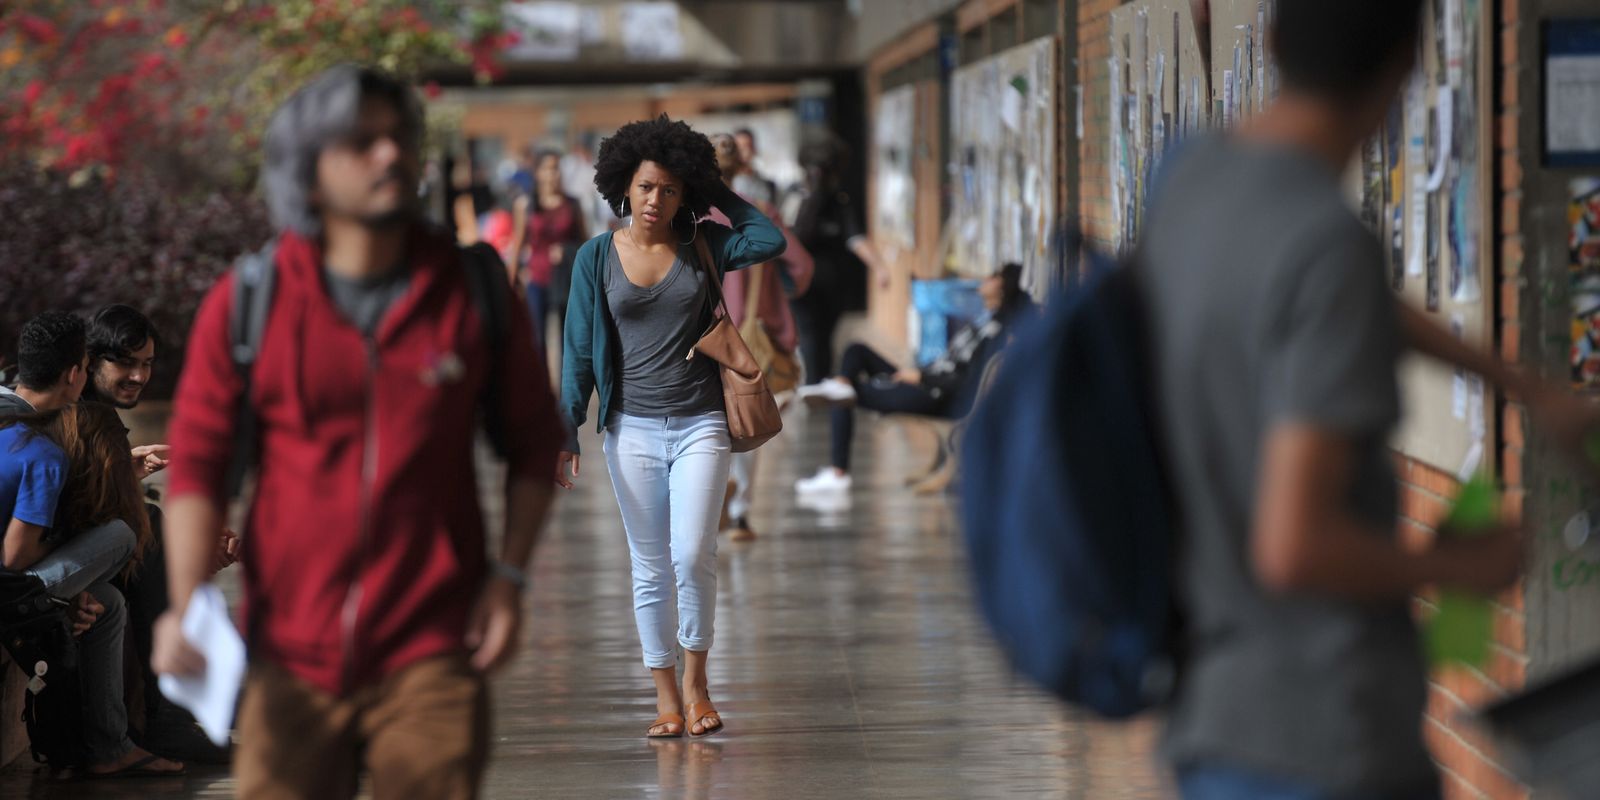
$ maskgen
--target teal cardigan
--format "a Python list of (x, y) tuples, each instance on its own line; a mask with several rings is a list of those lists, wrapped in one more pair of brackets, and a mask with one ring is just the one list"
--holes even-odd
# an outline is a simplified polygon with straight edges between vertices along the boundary
[[(597, 428), (602, 430), (613, 404), (617, 387), (614, 345), (616, 331), (605, 296), (605, 266), (614, 235), (608, 231), (584, 243), (575, 258), (563, 337), (561, 407), (568, 429), (567, 452), (578, 453), (577, 433), (586, 420), (591, 392), (599, 392)], [(774, 260), (784, 252), (787, 243), (782, 231), (762, 212), (730, 190), (712, 200), (734, 225), (733, 229), (711, 222), (700, 222), (697, 234), (705, 239), (720, 274)], [(693, 264), (695, 246), (682, 245), (678, 256)]]

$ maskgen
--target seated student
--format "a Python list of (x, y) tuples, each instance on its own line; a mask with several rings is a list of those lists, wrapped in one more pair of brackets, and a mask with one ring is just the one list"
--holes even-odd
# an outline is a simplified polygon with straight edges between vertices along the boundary
[(862, 343), (853, 344), (842, 354), (840, 374), (800, 389), (796, 395), (809, 403), (833, 406), (831, 463), (811, 477), (796, 481), (797, 493), (844, 492), (850, 488), (849, 459), (854, 427), (853, 406), (886, 413), (903, 413), (956, 419), (966, 413), (988, 361), (1002, 349), (1012, 328), (1034, 312), (1034, 304), (1020, 285), (1022, 266), (1009, 262), (983, 281), (978, 288), (986, 309), (981, 317), (957, 333), (946, 353), (923, 372), (913, 368), (901, 369)]
[[(124, 429), (112, 409), (96, 404), (83, 404), (34, 415), (0, 419), (0, 505), (8, 517), (0, 551), (0, 565), (39, 577), (54, 596), (72, 601), (75, 630), (81, 635), (79, 676), (81, 681), (83, 738), (90, 755), (87, 773), (92, 777), (183, 774), (184, 765), (148, 753), (130, 741), (123, 695), (123, 641), (126, 613), (122, 594), (110, 584), (150, 537)], [(82, 356), (65, 379), (80, 390), (84, 379)]]
[[(129, 657), (137, 660), (138, 672), (130, 672), (126, 695), (134, 741), (151, 751), (190, 762), (228, 763), (229, 750), (213, 745), (188, 712), (164, 698), (150, 665), (153, 624), (168, 607), (168, 584), (163, 547), (162, 515), (159, 507), (145, 503), (151, 535), (139, 569), (126, 572), (114, 582), (126, 600)], [(122, 410), (136, 409), (153, 374), (161, 343), (156, 327), (141, 311), (125, 305), (107, 305), (92, 316), (87, 325), (87, 349), (90, 362), (89, 377), (81, 400), (101, 402)], [(143, 479), (165, 468), (168, 447), (161, 443), (131, 449), (135, 472)], [(234, 563), (240, 541), (232, 531), (224, 531), (213, 565), (213, 573)]]

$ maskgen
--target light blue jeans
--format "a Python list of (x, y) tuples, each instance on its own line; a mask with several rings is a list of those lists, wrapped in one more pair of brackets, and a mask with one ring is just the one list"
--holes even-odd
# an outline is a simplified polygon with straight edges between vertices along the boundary
[(39, 577), (51, 595), (69, 601), (87, 590), (105, 609), (79, 640), (79, 674), (85, 742), (94, 765), (116, 761), (133, 749), (123, 697), (123, 642), (127, 616), (123, 595), (109, 582), (123, 569), (136, 548), (136, 536), (130, 527), (119, 519), (105, 525), (79, 532), (27, 569), (27, 573)]
[(717, 412), (700, 416), (653, 418), (613, 414), (605, 430), (604, 452), (630, 547), (636, 620), (646, 665), (654, 670), (672, 667), (677, 663), (678, 647), (702, 653), (712, 647), (717, 585), (716, 550), (719, 519), (730, 468), (731, 449), (725, 414)]

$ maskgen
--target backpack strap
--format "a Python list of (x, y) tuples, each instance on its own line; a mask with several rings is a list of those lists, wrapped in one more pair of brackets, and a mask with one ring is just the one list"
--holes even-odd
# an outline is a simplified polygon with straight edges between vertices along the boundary
[(484, 326), (491, 357), (485, 388), (480, 398), (482, 424), (492, 449), (498, 459), (504, 460), (508, 453), (502, 405), (504, 377), (501, 366), (510, 324), (510, 296), (505, 277), (505, 267), (498, 253), (487, 243), (480, 242), (462, 249), (462, 260), (471, 297)]
[(258, 251), (241, 256), (233, 265), (232, 303), (229, 325), (229, 352), (243, 383), (234, 429), (233, 457), (228, 470), (226, 486), (229, 497), (238, 497), (242, 489), (245, 475), (255, 466), (259, 455), (258, 416), (251, 401), (254, 365), (257, 361), (274, 295), (276, 272), (274, 240)]

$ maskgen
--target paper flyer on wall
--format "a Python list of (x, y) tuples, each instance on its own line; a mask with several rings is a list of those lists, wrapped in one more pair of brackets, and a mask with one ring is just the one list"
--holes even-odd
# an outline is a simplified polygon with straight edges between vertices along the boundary
[(625, 55), (633, 61), (677, 61), (684, 59), (685, 45), (681, 28), (679, 8), (675, 2), (628, 2), (620, 6), (620, 25)]
[(581, 43), (583, 18), (579, 5), (574, 2), (509, 2), (502, 5), (503, 21), (508, 31), (516, 35), (516, 42), (507, 51), (506, 55), (514, 59), (534, 61), (569, 61), (578, 58)]
[(1574, 386), (1589, 392), (1600, 392), (1600, 177), (1587, 177), (1570, 181), (1567, 215), (1569, 264), (1568, 269), (1571, 303), (1570, 359), (1571, 379)]

